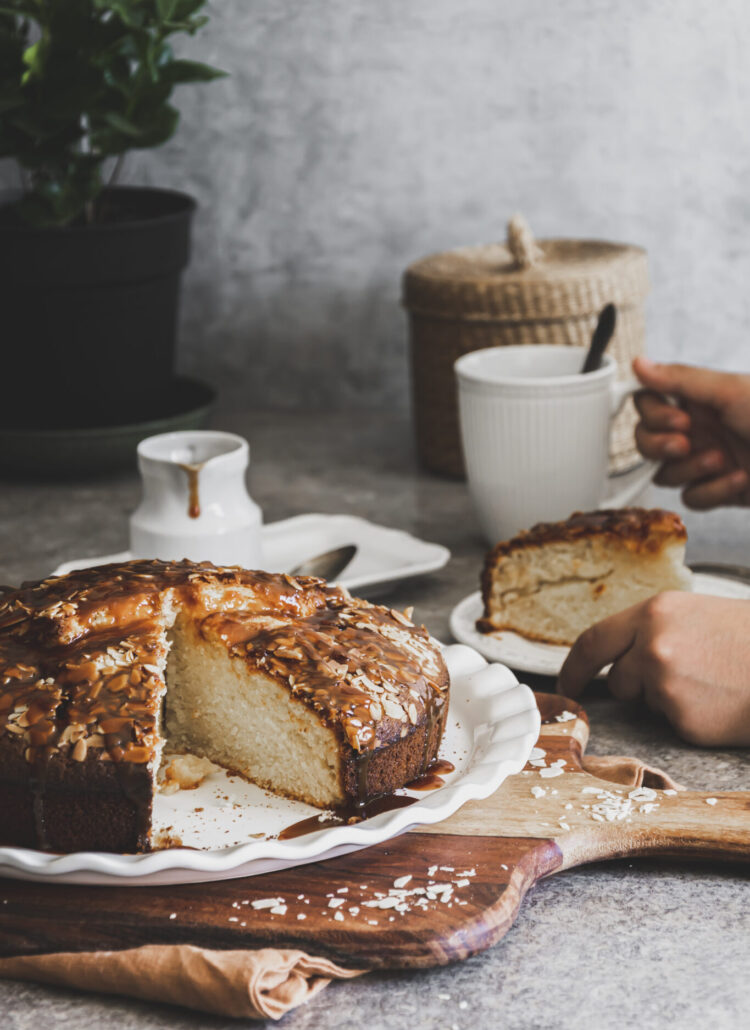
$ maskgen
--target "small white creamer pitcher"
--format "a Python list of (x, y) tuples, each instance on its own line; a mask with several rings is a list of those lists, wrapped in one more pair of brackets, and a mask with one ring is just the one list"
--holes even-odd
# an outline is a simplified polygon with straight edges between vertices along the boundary
[(143, 483), (143, 500), (130, 518), (130, 549), (134, 557), (173, 560), (209, 561), (221, 565), (237, 565), (249, 568), (261, 568), (261, 510), (249, 495), (245, 483), (245, 472), (249, 463), (249, 445), (242, 437), (226, 432), (197, 430), (172, 432), (149, 437), (137, 445), (138, 463)]

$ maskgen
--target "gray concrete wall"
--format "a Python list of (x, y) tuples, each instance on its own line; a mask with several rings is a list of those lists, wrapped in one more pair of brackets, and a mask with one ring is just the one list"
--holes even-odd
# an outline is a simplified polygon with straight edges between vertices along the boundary
[(241, 404), (406, 406), (408, 397), (405, 324), (398, 302), (400, 272), (412, 260), (431, 250), (503, 237), (506, 216), (522, 209), (539, 235), (594, 236), (642, 243), (651, 255), (653, 290), (649, 303), (649, 345), (653, 354), (750, 369), (750, 132), (750, 5), (744, 0), (336, 0), (214, 0), (212, 25), (182, 49), (231, 71), (231, 78), (205, 87), (184, 87), (178, 100), (184, 115), (179, 136), (162, 150), (129, 161), (127, 179), (188, 189), (200, 200), (192, 265), (186, 283), (180, 365), (221, 385), (228, 399)]

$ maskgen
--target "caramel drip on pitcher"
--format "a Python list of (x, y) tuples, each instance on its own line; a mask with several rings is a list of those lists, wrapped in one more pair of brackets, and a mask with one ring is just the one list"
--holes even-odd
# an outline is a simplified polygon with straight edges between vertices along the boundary
[(200, 472), (203, 467), (203, 463), (178, 463), (178, 467), (187, 473), (188, 483), (188, 516), (191, 518), (197, 518), (201, 515), (199, 488), (199, 478)]

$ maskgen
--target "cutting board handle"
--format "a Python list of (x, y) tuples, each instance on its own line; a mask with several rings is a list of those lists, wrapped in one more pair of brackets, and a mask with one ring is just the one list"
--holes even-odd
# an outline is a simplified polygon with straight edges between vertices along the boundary
[(665, 796), (660, 792), (660, 805), (658, 817), (651, 817), (643, 827), (636, 823), (634, 845), (630, 854), (647, 853), (665, 855), (689, 854), (693, 857), (734, 861), (750, 861), (750, 792), (705, 792), (681, 791), (675, 796)]

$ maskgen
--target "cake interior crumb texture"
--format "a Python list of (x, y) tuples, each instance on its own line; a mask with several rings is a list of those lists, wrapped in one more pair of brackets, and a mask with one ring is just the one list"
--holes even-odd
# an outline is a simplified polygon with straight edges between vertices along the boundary
[(477, 625), (481, 631), (511, 630), (527, 638), (553, 644), (571, 645), (584, 630), (603, 619), (666, 590), (691, 590), (691, 572), (684, 566), (685, 532), (679, 517), (668, 513), (628, 509), (617, 513), (592, 513), (573, 516), (568, 522), (541, 525), (507, 543), (499, 544), (488, 557), (483, 578), (484, 616)]
[(171, 751), (196, 754), (241, 775), (260, 786), (323, 808), (342, 805), (340, 754), (334, 730), (320, 721), (312, 711), (277, 681), (248, 666), (242, 659), (231, 657), (221, 642), (203, 639), (189, 620), (179, 617), (168, 635), (171, 643), (167, 665), (166, 746)]

